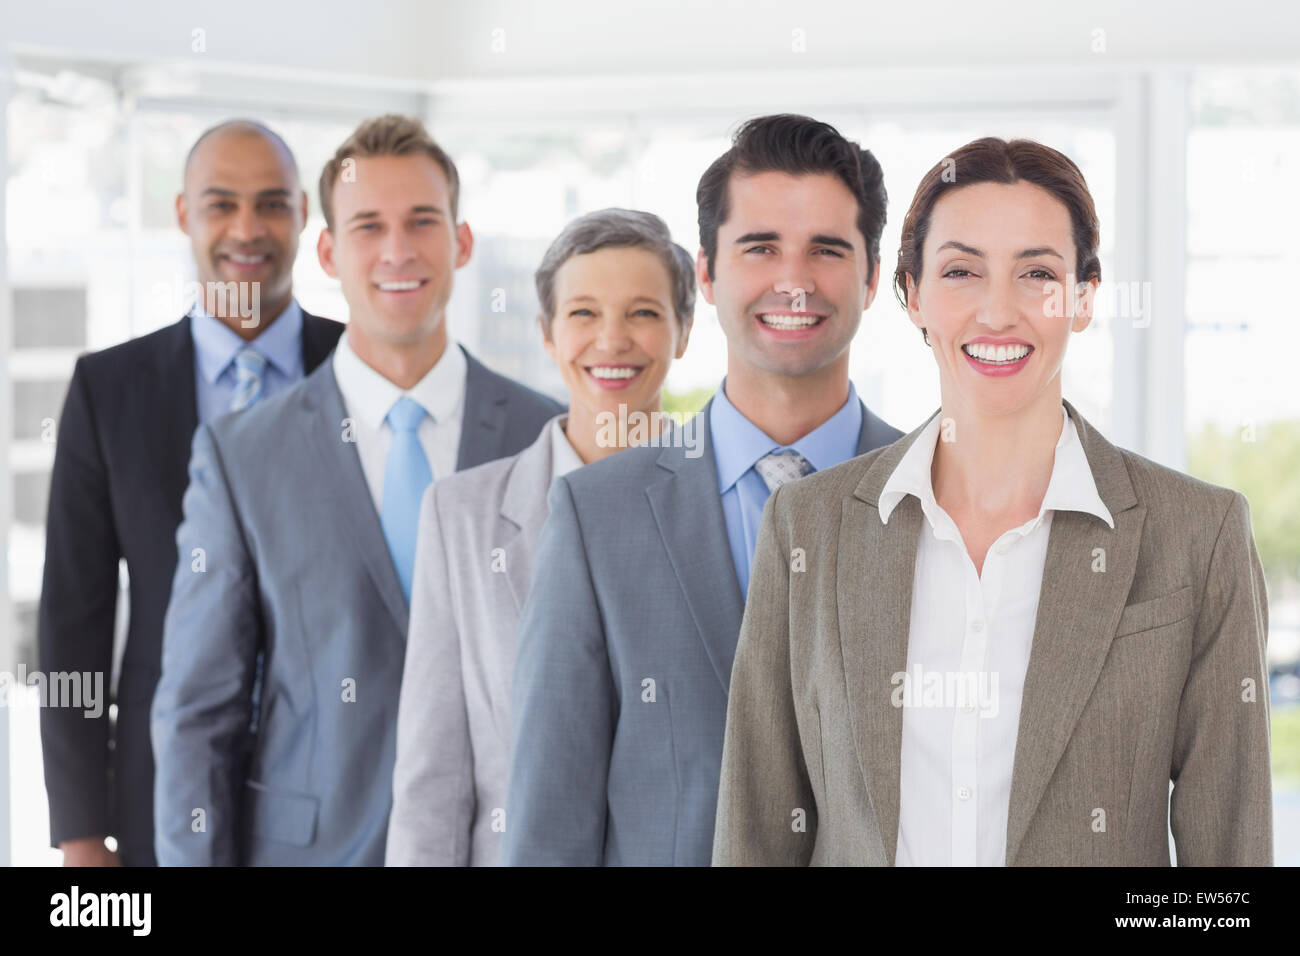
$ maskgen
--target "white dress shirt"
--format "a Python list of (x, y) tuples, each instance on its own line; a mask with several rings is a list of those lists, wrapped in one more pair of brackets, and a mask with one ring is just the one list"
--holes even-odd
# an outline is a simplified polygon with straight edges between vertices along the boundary
[(467, 361), (459, 346), (450, 340), (439, 360), (413, 388), (404, 391), (361, 360), (351, 347), (346, 329), (333, 352), (333, 369), (352, 428), (362, 468), (377, 512), (381, 513), (385, 467), (393, 433), (385, 418), (394, 404), (405, 395), (420, 404), (428, 414), (420, 423), (417, 434), (435, 479), (455, 472), (462, 426), (467, 369)]
[(1064, 421), (1057, 445), (1049, 484), (1037, 517), (999, 537), (989, 550), (979, 574), (951, 517), (935, 502), (930, 471), (942, 422), (937, 414), (900, 461), (883, 488), (878, 505), (883, 524), (906, 494), (918, 497), (925, 517), (919, 536), (913, 582), (906, 675), (894, 675), (893, 702), (903, 706), (899, 822), (895, 865), (1005, 866), (1007, 823), (1023, 687), (1029, 660), (1053, 513), (1061, 509), (1090, 513), (1114, 527), (1113, 519), (1100, 497), (1074, 425), (1062, 405)]
[(551, 481), (578, 468), (583, 467), (584, 463), (581, 458), (568, 439), (564, 430), (567, 423), (567, 415), (562, 415), (552, 420), (550, 428), (551, 458), (552, 458)]

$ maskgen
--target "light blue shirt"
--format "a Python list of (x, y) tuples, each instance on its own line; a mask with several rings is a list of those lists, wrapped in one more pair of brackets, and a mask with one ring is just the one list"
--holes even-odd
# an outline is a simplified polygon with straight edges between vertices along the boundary
[(296, 300), (291, 300), (289, 306), (250, 343), (245, 343), (234, 331), (204, 310), (201, 304), (196, 304), (191, 311), (191, 331), (195, 354), (195, 376), (198, 419), (201, 424), (227, 413), (233, 397), (236, 377), (233, 359), (240, 349), (249, 344), (267, 361), (261, 392), (262, 400), (293, 385), (303, 378), (302, 337), (302, 311)]
[(831, 418), (792, 445), (782, 446), (742, 415), (727, 399), (725, 378), (710, 407), (710, 434), (715, 456), (719, 488), (731, 551), (742, 595), (746, 595), (750, 571), (763, 509), (770, 492), (752, 465), (771, 451), (794, 449), (819, 471), (841, 463), (857, 455), (862, 424), (862, 406), (851, 382), (847, 401)]

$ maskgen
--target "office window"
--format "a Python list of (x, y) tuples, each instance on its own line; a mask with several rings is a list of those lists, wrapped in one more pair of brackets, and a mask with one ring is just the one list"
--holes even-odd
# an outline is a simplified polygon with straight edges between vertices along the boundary
[(1300, 214), (1300, 71), (1219, 71), (1198, 73), (1191, 92), (1192, 124), (1188, 138), (1188, 189), (1186, 383), (1185, 423), (1189, 470), (1201, 478), (1241, 490), (1250, 501), (1254, 531), (1268, 583), (1270, 611), (1268, 658), (1271, 705), (1277, 864), (1300, 865), (1300, 482), (1300, 394), (1295, 387), (1294, 357), (1300, 346), (1300, 330), (1289, 280), (1300, 271), (1300, 254), (1290, 233)]

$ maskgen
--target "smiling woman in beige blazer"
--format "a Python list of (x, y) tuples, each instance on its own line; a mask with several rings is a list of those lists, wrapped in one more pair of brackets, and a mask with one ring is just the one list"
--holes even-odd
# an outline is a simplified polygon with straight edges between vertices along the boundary
[(671, 362), (684, 353), (692, 324), (695, 295), (694, 262), (657, 215), (625, 209), (606, 209), (574, 219), (551, 245), (536, 274), (543, 344), (559, 368), (570, 395), (568, 414), (551, 420), (534, 443), (518, 455), (452, 475), (430, 484), (422, 503), (406, 656), (399, 707), (393, 805), (387, 839), (386, 865), (496, 865), (506, 821), (504, 814), (509, 765), (510, 689), (519, 613), (530, 586), (534, 553), (547, 513), (547, 493), (554, 477), (620, 450), (619, 442), (658, 435), (663, 385)]
[(1244, 496), (1173, 471), (1112, 445), (1061, 396), (1060, 373), (1068, 338), (1088, 326), (1099, 275), (1097, 214), (1081, 173), (1063, 154), (1036, 143), (987, 138), (963, 146), (925, 175), (904, 222), (895, 285), (938, 364), (942, 407), (929, 421), (894, 444), (780, 488), (766, 506), (732, 678), (714, 851), (714, 864), (990, 865), (1169, 865), (1169, 825), (1180, 865), (1270, 864), (1272, 850), (1265, 586)]

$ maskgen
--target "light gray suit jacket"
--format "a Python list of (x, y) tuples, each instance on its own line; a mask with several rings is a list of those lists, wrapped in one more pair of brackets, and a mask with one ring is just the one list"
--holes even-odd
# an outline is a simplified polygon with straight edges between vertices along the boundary
[[(180, 556), (164, 626), (162, 673), (152, 705), (151, 734), (156, 757), (155, 824), (158, 861), (164, 865), (380, 865), (383, 859), (391, 795), (397, 705), (405, 648), (407, 606), (354, 445), (344, 439), (345, 408), (329, 360), (296, 387), (248, 410), (200, 427), (194, 438), (184, 517), (176, 537)], [(559, 408), (554, 402), (490, 371), (469, 356), (459, 463), (462, 468), (519, 451)]]
[[(1101, 498), (1116, 521), (1113, 530), (1093, 515), (1063, 510), (1053, 517), (1016, 743), (1006, 846), (1007, 865), (1168, 865), (1170, 809), (1178, 863), (1185, 865), (1269, 864), (1272, 852), (1265, 586), (1244, 496), (1186, 476), (1111, 445), (1067, 403)], [(765, 512), (732, 683), (713, 861), (727, 865), (835, 864), (894, 865), (898, 828), (903, 710), (891, 704), (892, 676), (906, 669), (913, 573), (923, 513), (915, 496), (907, 496), (883, 526), (876, 506), (884, 484), (921, 428), (889, 447), (802, 480), (773, 494)], [(806, 571), (793, 570), (789, 555), (806, 548)]]
[(509, 766), (510, 684), (520, 612), (527, 595), (536, 547), (545, 521), (552, 468), (551, 423), (546, 424), (533, 444), (516, 456), (484, 464), (436, 482), (426, 491), (421, 511), (407, 651), (397, 723), (397, 752), (386, 860), (389, 866), (477, 866), (497, 864), (503, 831)]
[[(503, 862), (509, 865), (709, 865), (728, 687), (743, 606), (724, 518), (706, 408), (683, 427), (701, 441), (696, 458), (684, 446), (631, 448), (558, 479), (551, 488), (549, 515), (537, 551), (534, 580), (522, 615), (512, 696), (513, 741)], [(864, 408), (858, 452), (892, 442), (900, 434)]]

